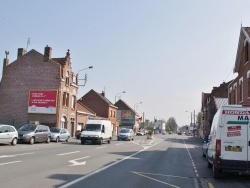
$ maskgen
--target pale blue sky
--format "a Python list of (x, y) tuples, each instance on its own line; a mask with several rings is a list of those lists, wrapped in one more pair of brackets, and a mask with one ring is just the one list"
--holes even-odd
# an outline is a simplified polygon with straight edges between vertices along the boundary
[[(17, 57), (17, 48), (27, 48), (27, 39), (30, 38), (30, 44), (28, 50), (34, 49), (43, 54), (45, 45), (52, 47), (52, 57), (62, 57), (66, 55), (67, 49), (70, 49), (73, 69), (75, 72), (91, 65), (95, 69), (79, 72), (83, 78), (85, 73), (89, 75), (87, 85), (79, 89), (79, 98), (91, 89), (101, 93), (105, 87), (106, 96), (111, 102), (115, 102), (115, 95), (125, 90), (127, 92), (120, 97), (134, 109), (135, 104), (142, 102), (136, 109), (140, 114), (145, 113), (145, 119), (153, 120), (154, 118), (166, 120), (170, 117), (174, 117), (179, 126), (190, 124), (190, 111), (199, 112), (201, 107), (201, 98), (202, 92), (211, 92), (213, 86), (219, 86), (223, 81), (227, 82), (236, 77), (233, 72), (241, 24), (245, 27), (250, 26), (249, 0), (213, 0), (209, 1), (197, 0), (93, 0), (86, 1), (58, 0), (24, 0), (20, 1), (10, 0), (0, 0), (0, 62), (4, 62), (5, 50), (11, 51), (9, 57), (11, 63)], [(2, 75), (2, 65), (0, 65), (0, 78)]]

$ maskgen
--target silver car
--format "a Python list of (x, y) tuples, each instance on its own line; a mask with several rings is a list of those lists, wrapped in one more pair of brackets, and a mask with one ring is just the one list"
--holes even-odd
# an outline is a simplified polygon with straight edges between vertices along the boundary
[(15, 145), (17, 144), (18, 134), (18, 133), (14, 126), (8, 125), (4, 125), (0, 124), (0, 143)]
[(129, 140), (129, 141), (134, 139), (134, 133), (132, 129), (124, 128), (122, 128), (118, 134), (117, 137), (118, 142), (120, 140)]
[(36, 142), (45, 142), (50, 143), (51, 137), (51, 133), (49, 127), (45, 125), (27, 124), (23, 125), (18, 131), (18, 141), (20, 142), (24, 142), (28, 143), (33, 144)]
[(51, 135), (51, 141), (59, 142), (60, 141), (64, 141), (68, 142), (68, 141), (70, 137), (69, 131), (67, 129), (54, 127), (50, 127)]

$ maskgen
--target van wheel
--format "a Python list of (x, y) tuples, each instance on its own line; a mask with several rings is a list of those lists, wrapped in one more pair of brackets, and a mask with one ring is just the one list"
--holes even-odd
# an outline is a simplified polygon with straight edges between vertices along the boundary
[(217, 179), (220, 177), (221, 170), (218, 168), (214, 166), (216, 165), (213, 165), (213, 176), (216, 180)]
[(11, 141), (11, 145), (15, 146), (17, 143), (17, 138), (13, 138), (12, 143)]
[(46, 143), (50, 143), (51, 139), (52, 138), (48, 137)]
[(102, 145), (103, 141), (103, 139), (101, 137), (99, 144), (100, 145)]
[(28, 142), (32, 145), (33, 145), (35, 141), (34, 137), (31, 137), (30, 141)]

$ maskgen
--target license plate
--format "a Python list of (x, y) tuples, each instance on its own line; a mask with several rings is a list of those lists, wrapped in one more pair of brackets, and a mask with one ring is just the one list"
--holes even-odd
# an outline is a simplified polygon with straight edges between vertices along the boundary
[(242, 152), (242, 147), (240, 146), (226, 146), (225, 149), (225, 151), (240, 152)]

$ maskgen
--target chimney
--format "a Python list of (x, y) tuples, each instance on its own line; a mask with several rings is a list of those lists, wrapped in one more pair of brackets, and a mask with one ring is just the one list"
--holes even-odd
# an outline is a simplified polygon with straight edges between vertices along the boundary
[(101, 94), (104, 98), (105, 96), (105, 92), (103, 90)]
[(44, 53), (44, 61), (46, 62), (50, 59), (51, 59), (52, 48), (47, 45), (45, 48)]
[(2, 75), (3, 75), (5, 68), (6, 67), (7, 67), (9, 63), (8, 54), (9, 56), (9, 51), (5, 51), (6, 57), (3, 62), (3, 66)]
[(26, 52), (27, 51), (23, 48), (18, 48), (18, 51), (17, 58), (22, 57)]

